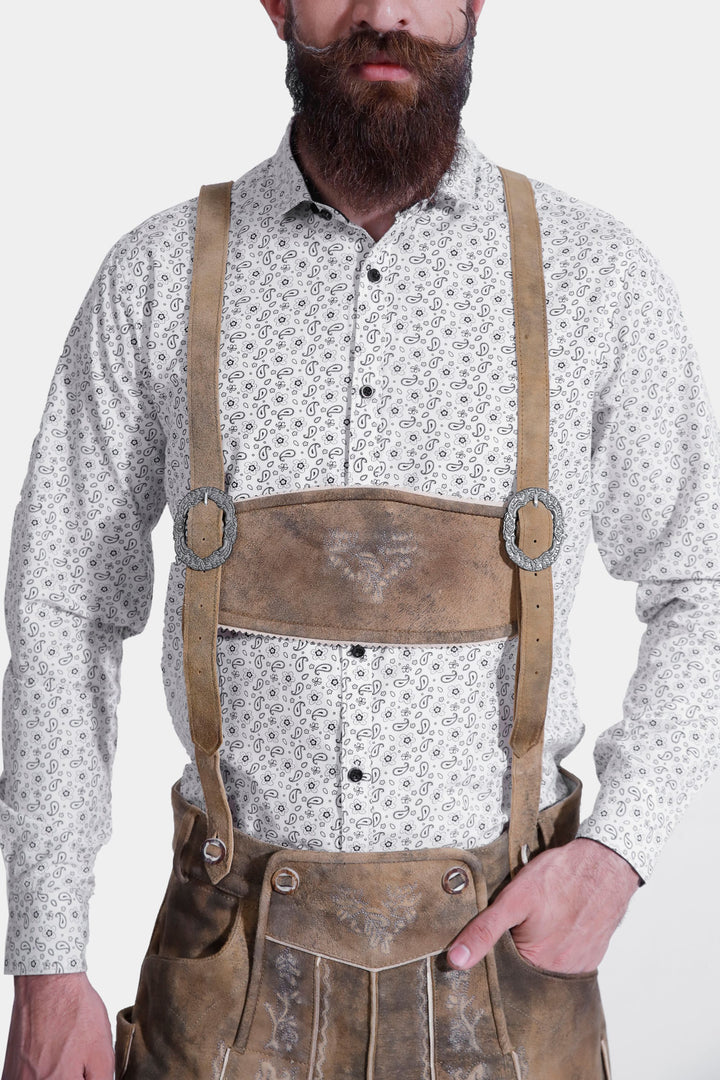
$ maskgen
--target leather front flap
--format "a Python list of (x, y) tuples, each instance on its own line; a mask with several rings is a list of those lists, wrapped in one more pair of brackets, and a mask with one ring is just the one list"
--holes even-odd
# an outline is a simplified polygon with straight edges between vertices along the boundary
[[(273, 939), (319, 954), (362, 967), (380, 969), (408, 962), (444, 950), (479, 909), (478, 899), (483, 893), (480, 864), (460, 849), (427, 849), (433, 853), (409, 852), (353, 854), (346, 863), (335, 853), (300, 851), (276, 852), (267, 864), (265, 887), (270, 888), (274, 871), (280, 871), (280, 884), (289, 879), (282, 869), (294, 870), (298, 880), (292, 893), (271, 892), (266, 934)], [(443, 886), (443, 876), (456, 867), (465, 872), (467, 883), (460, 891), (448, 892)], [(452, 885), (460, 884), (461, 874), (452, 874)]]

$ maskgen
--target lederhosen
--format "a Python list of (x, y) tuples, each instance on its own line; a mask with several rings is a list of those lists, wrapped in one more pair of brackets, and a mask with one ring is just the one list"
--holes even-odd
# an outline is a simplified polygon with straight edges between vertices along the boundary
[[(610, 1080), (604, 1020), (596, 974), (566, 975), (543, 971), (521, 958), (508, 931), (484, 961), (465, 971), (450, 968), (447, 946), (536, 852), (571, 841), (579, 821), (580, 781), (563, 770), (571, 794), (539, 814), (544, 724), (552, 656), (553, 600), (551, 566), (562, 538), (562, 511), (549, 491), (549, 402), (546, 310), (539, 224), (531, 185), (523, 175), (502, 170), (510, 228), (518, 379), (518, 445), (516, 491), (505, 507), (378, 487), (318, 489), (232, 502), (226, 492), (219, 417), (219, 347), (232, 183), (206, 185), (200, 191), (191, 290), (188, 353), (191, 489), (175, 511), (177, 557), (186, 564), (183, 622), (184, 661), (190, 727), (207, 813), (181, 797), (178, 780), (172, 787), (174, 864), (141, 969), (135, 1002), (117, 1014), (116, 1077), (128, 1080)], [(512, 794), (509, 827), (492, 843), (473, 849), (446, 847), (362, 853), (299, 850), (270, 845), (234, 828), (219, 765), (222, 725), (216, 655), (217, 625), (331, 641), (422, 644), (474, 642), (518, 634), (512, 748)], [(351, 571), (353, 558), (382, 551), (382, 589)]]

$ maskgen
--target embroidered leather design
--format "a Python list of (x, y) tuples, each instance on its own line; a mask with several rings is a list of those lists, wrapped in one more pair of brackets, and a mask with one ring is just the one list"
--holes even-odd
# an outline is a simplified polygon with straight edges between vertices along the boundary
[(342, 890), (335, 893), (334, 898), (337, 904), (337, 915), (339, 919), (357, 933), (367, 937), (371, 946), (387, 954), (396, 932), (412, 924), (417, 919), (418, 888), (414, 885), (392, 887), (388, 886), (386, 890), (386, 899), (378, 905), (368, 906), (366, 898), (360, 890)]
[(411, 569), (413, 553), (418, 549), (411, 532), (385, 529), (370, 543), (356, 531), (332, 530), (327, 545), (329, 562), (364, 592), (370, 595), (374, 603), (382, 603), (385, 586), (397, 576)]

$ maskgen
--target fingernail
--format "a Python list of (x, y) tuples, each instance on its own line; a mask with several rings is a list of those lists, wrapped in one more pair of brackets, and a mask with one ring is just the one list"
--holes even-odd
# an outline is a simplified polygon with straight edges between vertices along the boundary
[(470, 958), (470, 951), (466, 946), (461, 944), (453, 947), (448, 954), (448, 958), (450, 962), (462, 968), (467, 963)]

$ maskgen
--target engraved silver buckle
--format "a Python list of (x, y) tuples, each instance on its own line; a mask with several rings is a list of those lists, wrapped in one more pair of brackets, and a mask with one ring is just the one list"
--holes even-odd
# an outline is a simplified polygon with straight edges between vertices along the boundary
[[(205, 571), (213, 569), (223, 564), (230, 555), (237, 536), (237, 519), (234, 504), (229, 495), (219, 489), (210, 486), (193, 489), (180, 500), (176, 510), (173, 532), (177, 559), (194, 570)], [(201, 502), (207, 504), (208, 498), (223, 510), (223, 542), (221, 547), (203, 558), (199, 556), (187, 545), (187, 520), (190, 509)]]
[[(564, 520), (560, 501), (548, 491), (542, 488), (532, 487), (518, 491), (510, 499), (503, 520), (502, 532), (507, 554), (514, 563), (524, 570), (537, 571), (545, 569), (553, 563), (557, 557), (564, 537)], [(532, 558), (526, 555), (516, 544), (515, 537), (518, 510), (531, 501), (536, 506), (541, 501), (551, 513), (553, 521), (553, 534), (551, 546), (539, 556)]]

